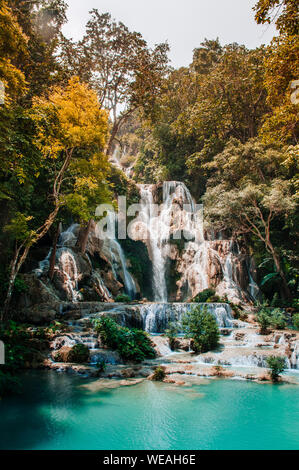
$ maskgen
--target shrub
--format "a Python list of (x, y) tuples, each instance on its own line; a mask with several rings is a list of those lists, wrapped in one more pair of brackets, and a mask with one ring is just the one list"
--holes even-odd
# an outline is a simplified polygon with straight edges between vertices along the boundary
[(103, 359), (101, 359), (101, 360), (97, 362), (96, 367), (97, 367), (97, 371), (99, 374), (105, 372), (106, 368), (107, 368), (107, 364), (105, 360)]
[(203, 303), (207, 302), (207, 301), (210, 297), (215, 296), (215, 290), (210, 288), (208, 288), (198, 293), (192, 300), (194, 302)]
[(175, 350), (176, 344), (176, 337), (178, 333), (178, 327), (176, 323), (172, 322), (168, 325), (168, 329), (165, 330), (165, 334), (168, 339), (170, 349), (173, 350)]
[(193, 339), (193, 343), (192, 347), (195, 352), (203, 353), (208, 351), (217, 347), (219, 343), (219, 329), (216, 321), (213, 315), (208, 312), (206, 307), (204, 308), (197, 306), (186, 313), (183, 319), (182, 324), (186, 337)]
[(284, 314), (284, 312), (278, 308), (275, 308), (270, 314), (270, 320), (271, 326), (272, 326), (276, 329), (284, 329), (286, 326), (286, 322)]
[(10, 321), (5, 324), (0, 324), (0, 337), (5, 345), (5, 365), (0, 365), (0, 396), (11, 393), (18, 393), (21, 388), (21, 384), (16, 375), (20, 369), (24, 368), (26, 363), (33, 359), (34, 355), (39, 354), (39, 351), (36, 350), (32, 341), (32, 332), (29, 331), (27, 325), (19, 324), (13, 321)]
[(227, 299), (225, 298), (223, 298), (217, 295), (213, 295), (209, 297), (206, 302), (209, 303), (227, 303)]
[(270, 369), (270, 373), (272, 381), (274, 382), (278, 381), (279, 375), (285, 370), (286, 366), (286, 361), (284, 357), (276, 356), (269, 356), (267, 359), (267, 364)]
[(26, 362), (31, 360), (32, 356), (36, 351), (32, 345), (32, 335), (29, 331), (27, 325), (19, 324), (13, 321), (11, 321), (5, 324), (0, 325), (0, 339), (4, 342), (5, 346), (5, 368), (11, 372), (23, 368)]
[(162, 381), (164, 380), (166, 376), (165, 367), (161, 366), (158, 366), (154, 371), (153, 375), (152, 376), (152, 380), (155, 381)]
[(295, 327), (298, 331), (299, 329), (299, 313), (295, 314), (294, 314), (292, 318), (294, 328)]
[(266, 334), (268, 329), (270, 326), (276, 329), (281, 329), (285, 328), (286, 324), (285, 316), (283, 311), (277, 308), (276, 309), (266, 308), (268, 307), (263, 307), (259, 312), (257, 316), (257, 322), (259, 323), (260, 327), (260, 333), (262, 334)]
[(80, 363), (84, 363), (88, 361), (90, 355), (89, 350), (87, 346), (81, 343), (78, 343), (73, 346), (70, 351), (68, 355), (68, 360), (69, 362)]
[(142, 330), (136, 329), (135, 328), (131, 329), (118, 325), (113, 319), (102, 316), (101, 318), (94, 321), (94, 328), (101, 337), (102, 342), (108, 347), (119, 352), (120, 356), (125, 360), (130, 360), (134, 362), (141, 362), (146, 358), (154, 358), (156, 354), (153, 348), (149, 335)]
[(120, 294), (116, 296), (115, 301), (116, 302), (121, 302), (126, 303), (131, 301), (131, 298), (126, 294)]
[(270, 326), (270, 320), (269, 315), (265, 308), (261, 310), (260, 310), (257, 316), (257, 322), (259, 323), (260, 329), (260, 334), (266, 334), (269, 326)]

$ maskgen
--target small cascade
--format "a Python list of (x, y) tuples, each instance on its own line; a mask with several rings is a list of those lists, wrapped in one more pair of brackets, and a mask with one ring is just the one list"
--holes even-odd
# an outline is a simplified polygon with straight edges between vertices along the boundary
[(37, 276), (40, 277), (41, 275), (49, 270), (50, 258), (52, 250), (52, 248), (51, 248), (48, 253), (48, 254), (45, 259), (40, 261), (39, 264), (38, 269), (37, 267), (34, 271)]
[[(107, 230), (105, 234), (98, 232), (98, 236), (104, 239), (104, 244), (108, 252), (111, 263), (113, 274), (116, 280), (117, 279), (119, 270), (121, 271), (124, 284), (126, 292), (130, 297), (133, 301), (135, 299), (137, 291), (134, 279), (131, 275), (128, 270), (124, 253), (120, 244), (115, 237), (115, 214), (109, 211), (107, 214)], [(99, 230), (98, 228), (95, 230)]]
[(57, 250), (58, 269), (62, 273), (63, 277), (63, 285), (69, 299), (75, 302), (79, 301), (81, 299), (81, 295), (78, 289), (78, 281), (79, 279), (77, 266), (75, 257), (72, 251), (68, 248), (64, 247)]
[(165, 259), (163, 255), (163, 239), (160, 233), (161, 227), (159, 217), (154, 217), (153, 210), (154, 201), (153, 196), (152, 185), (141, 185), (141, 210), (139, 216), (140, 220), (145, 224), (149, 245), (153, 266), (153, 282), (154, 300), (158, 302), (167, 302), (167, 292), (165, 274)]
[(180, 324), (185, 313), (189, 311), (193, 308), (199, 305), (203, 308), (205, 307), (209, 313), (211, 313), (215, 318), (219, 327), (225, 327), (232, 328), (233, 324), (233, 319), (230, 307), (228, 304), (212, 304), (184, 303), (149, 303), (147, 304), (139, 305), (138, 308), (143, 319), (143, 329), (149, 333), (164, 333), (171, 321)]
[[(77, 238), (75, 232), (79, 229), (79, 224), (72, 224), (67, 230), (62, 232), (60, 235), (57, 246), (58, 248), (56, 253), (55, 270), (59, 274), (61, 281), (61, 287), (65, 292), (68, 300), (75, 302), (78, 302), (82, 298), (81, 294), (78, 290), (79, 272), (75, 255), (71, 247), (75, 246)], [(39, 267), (33, 271), (39, 277), (48, 272), (50, 263), (50, 257), (53, 249), (51, 248), (46, 258), (39, 262)]]
[(145, 236), (148, 243), (148, 247), (153, 266), (153, 288), (156, 302), (167, 302), (168, 298), (167, 294), (166, 279), (166, 265), (170, 250), (170, 240), (172, 236), (175, 241), (177, 236), (181, 237), (183, 231), (195, 241), (192, 247), (196, 253), (199, 249), (198, 240), (203, 240), (201, 228), (196, 217), (195, 205), (190, 193), (184, 183), (173, 181), (163, 182), (163, 204), (158, 208), (154, 204), (154, 185), (139, 185), (141, 197), (141, 210), (139, 214), (139, 220), (144, 227), (141, 231)]
[(258, 286), (253, 277), (254, 268), (253, 265), (253, 261), (250, 257), (249, 263), (247, 264), (247, 268), (249, 280), (249, 292), (251, 297), (255, 302), (260, 296), (260, 290)]
[(61, 231), (58, 242), (58, 246), (64, 247), (69, 246), (67, 247), (71, 247), (75, 246), (77, 239), (77, 233), (79, 229), (80, 225), (78, 224), (73, 224), (64, 231), (62, 233)]
[(124, 254), (124, 253), (118, 241), (117, 240), (113, 240), (114, 244), (114, 248), (115, 246), (120, 261), (123, 274), (125, 287), (127, 294), (131, 297), (129, 298), (134, 299), (136, 296), (136, 286), (133, 278), (129, 272), (127, 268), (126, 260)]
[(299, 341), (296, 341), (294, 344), (293, 352), (292, 352), (290, 360), (290, 367), (294, 369), (299, 369)]
[(104, 283), (104, 282), (99, 272), (98, 271), (94, 271), (93, 276), (95, 283), (94, 287), (100, 296), (100, 297), (106, 301), (110, 301), (112, 299), (112, 295), (111, 293)]

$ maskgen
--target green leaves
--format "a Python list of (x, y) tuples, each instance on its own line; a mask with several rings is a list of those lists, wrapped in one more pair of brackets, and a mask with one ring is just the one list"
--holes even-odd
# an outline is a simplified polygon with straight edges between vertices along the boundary
[(279, 276), (277, 272), (273, 272), (275, 273), (270, 273), (263, 277), (263, 278), (260, 285), (262, 286), (268, 282), (275, 279), (276, 281)]
[(123, 359), (138, 362), (142, 361), (146, 358), (154, 358), (156, 354), (152, 346), (151, 340), (147, 333), (142, 330), (128, 328), (119, 326), (115, 321), (108, 317), (103, 316), (99, 319), (94, 321), (94, 328), (100, 335), (101, 339), (105, 345), (112, 349), (117, 350)]
[(286, 320), (285, 316), (284, 311), (278, 308), (273, 309), (268, 307), (264, 307), (260, 309), (257, 315), (257, 321), (260, 326), (260, 334), (266, 334), (269, 327), (277, 329), (284, 329), (286, 326)]
[(285, 370), (286, 366), (286, 360), (284, 357), (278, 356), (269, 356), (267, 359), (267, 364), (270, 369), (270, 371), (271, 377), (274, 382), (278, 381), (279, 375)]
[(30, 229), (29, 223), (33, 218), (33, 216), (27, 216), (19, 212), (17, 212), (15, 216), (11, 219), (10, 223), (5, 226), (4, 229), (5, 232), (9, 232), (14, 239), (22, 242), (28, 240), (34, 240), (36, 232)]
[(187, 311), (185, 315), (182, 320), (182, 324), (183, 330), (188, 338), (192, 338), (193, 342), (193, 348), (195, 352), (202, 353), (206, 352), (217, 347), (219, 342), (220, 335), (219, 334), (219, 329), (216, 321), (213, 315), (208, 312), (206, 307), (197, 306), (193, 308), (188, 312)]

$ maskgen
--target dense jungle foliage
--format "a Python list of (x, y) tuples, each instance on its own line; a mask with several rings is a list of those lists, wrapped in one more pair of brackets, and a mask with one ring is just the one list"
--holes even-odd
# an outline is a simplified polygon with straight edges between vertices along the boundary
[[(5, 90), (4, 102), (0, 106), (0, 247), (2, 321), (8, 317), (12, 297), (25, 290), (20, 275), (24, 271), (33, 248), (53, 241), (60, 222), (78, 221), (86, 232), (100, 202), (116, 202), (116, 194), (127, 194), (130, 201), (135, 202), (138, 195), (135, 182), (160, 182), (164, 180), (180, 180), (185, 182), (198, 202), (204, 202), (206, 226), (242, 240), (255, 258), (258, 269), (258, 280), (269, 303), (275, 295), (277, 306), (297, 306), (299, 269), (298, 262), (298, 105), (299, 101), (298, 80), (299, 47), (298, 34), (298, 5), (296, 0), (259, 0), (252, 13), (258, 23), (276, 23), (277, 33), (270, 45), (251, 50), (237, 43), (222, 45), (217, 38), (209, 38), (195, 48), (190, 66), (173, 69), (169, 64), (167, 42), (150, 49), (140, 33), (131, 31), (108, 14), (92, 9), (83, 38), (75, 42), (63, 36), (61, 29), (67, 18), (67, 3), (62, 0), (0, 0), (0, 78)], [(109, 159), (117, 147), (121, 148), (121, 160), (124, 167), (132, 167), (132, 173), (129, 179), (113, 167)], [(138, 260), (131, 254), (132, 267), (139, 274)]]

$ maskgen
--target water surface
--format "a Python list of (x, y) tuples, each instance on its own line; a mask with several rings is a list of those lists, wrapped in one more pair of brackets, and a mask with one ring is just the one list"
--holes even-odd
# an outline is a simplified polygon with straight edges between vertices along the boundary
[(178, 450), (197, 449), (299, 449), (299, 388), (295, 385), (272, 385), (233, 380), (210, 380), (203, 384), (190, 387), (182, 387), (145, 381), (139, 385), (95, 392), (91, 392), (82, 387), (86, 380), (51, 371), (45, 372), (28, 372), (24, 377), (24, 395), (3, 399), (0, 403), (0, 449), (7, 449), (148, 449)]

